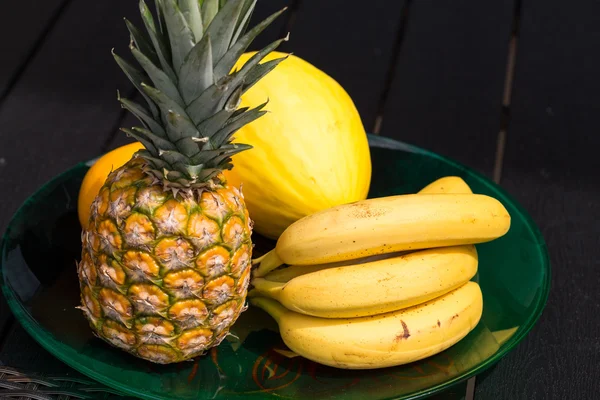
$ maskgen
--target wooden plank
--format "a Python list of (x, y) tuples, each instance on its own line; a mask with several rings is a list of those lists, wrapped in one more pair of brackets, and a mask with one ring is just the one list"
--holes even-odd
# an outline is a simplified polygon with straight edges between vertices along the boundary
[(0, 26), (0, 47), (2, 51), (2, 61), (0, 65), (0, 100), (4, 97), (18, 76), (38, 47), (44, 40), (46, 35), (53, 27), (64, 6), (70, 0), (47, 0), (35, 5), (35, 12), (32, 12), (31, 4), (27, 2), (14, 1), (4, 6), (3, 14), (5, 18)]
[(600, 226), (598, 220), (600, 213), (600, 159), (597, 154), (600, 143), (596, 118), (600, 111), (598, 96), (600, 89), (600, 58), (595, 56), (600, 46), (600, 32), (598, 28), (599, 2), (584, 0), (567, 5), (557, 0), (547, 1), (531, 0), (523, 3), (515, 80), (502, 179), (502, 184), (530, 213), (541, 229), (550, 253), (553, 280), (548, 304), (539, 322), (524, 341), (477, 386), (476, 399), (595, 398), (600, 390), (600, 352), (598, 326), (600, 307), (597, 294), (600, 281)]
[(115, 96), (117, 88), (129, 90), (130, 84), (115, 64), (110, 52), (112, 47), (122, 50), (128, 43), (128, 34), (121, 17), (133, 14), (137, 8), (135, 2), (105, 1), (101, 2), (86, 0), (71, 3), (47, 38), (43, 46), (24, 72), (21, 78), (0, 108), (0, 155), (4, 160), (0, 173), (0, 187), (11, 196), (4, 196), (2, 210), (0, 214), (0, 231), (4, 230), (7, 221), (21, 202), (44, 182), (65, 169), (96, 154), (106, 135), (113, 126), (121, 111)]
[[(289, 8), (258, 36), (251, 44), (248, 51), (256, 51), (267, 45), (275, 40), (284, 36), (287, 27), (293, 25), (294, 17), (296, 10), (295, 4), (300, 0), (259, 0), (251, 17), (250, 27), (254, 26), (272, 14), (285, 7)], [(135, 140), (128, 137), (122, 132), (116, 128), (103, 150), (108, 151), (132, 142)], [(124, 116), (124, 120), (119, 125), (119, 127), (125, 127), (138, 126), (139, 122), (132, 114), (128, 113)], [(133, 93), (130, 95), (139, 97), (139, 95)], [(285, 49), (282, 45), (281, 49)]]
[(493, 2), (483, 2), (472, 0), (460, 0), (448, 2), (432, 0), (420, 0), (411, 3), (406, 29), (403, 39), (391, 91), (384, 110), (381, 134), (423, 147), (454, 159), (489, 175), (493, 168), (496, 139), (500, 124), (501, 104), (512, 15), (512, 0)]
[(377, 1), (369, 2), (368, 6), (349, 6), (349, 2), (342, 0), (329, 0), (325, 1), (301, 1), (294, 18), (294, 23), (290, 33), (290, 40), (282, 49), (289, 51), (309, 62), (329, 75), (342, 85), (352, 98), (360, 114), (366, 129), (372, 132), (379, 99), (384, 87), (388, 65), (393, 57), (393, 49), (404, 1)]
[[(46, 34), (52, 30), (67, 1), (57, 0), (50, 0), (40, 4), (35, 13), (31, 13), (30, 5), (22, 2), (13, 2), (5, 10), (11, 17), (4, 20), (0, 27), (0, 46), (3, 50), (3, 56), (0, 65), (0, 106), (18, 79), (33, 55), (37, 52), (44, 41)], [(0, 348), (12, 324), (13, 320), (8, 306), (3, 296), (0, 296)], [(5, 157), (0, 156), (0, 175), (6, 161)]]
[[(115, 65), (109, 50), (113, 47), (122, 50), (128, 43), (128, 35), (121, 18), (125, 14), (131, 14), (137, 7), (135, 2), (121, 2), (116, 0), (100, 2), (85, 0), (70, 3), (47, 36), (0, 106), (0, 185), (3, 189), (3, 206), (0, 212), (0, 232), (4, 231), (10, 218), (22, 202), (46, 181), (71, 166), (96, 155), (107, 134), (122, 113), (115, 96), (117, 87), (129, 89), (130, 85)], [(11, 350), (22, 356), (40, 351), (38, 345)], [(0, 318), (0, 326), (6, 321), (9, 313), (7, 308), (2, 308)], [(2, 343), (11, 343), (11, 336), (2, 338)]]

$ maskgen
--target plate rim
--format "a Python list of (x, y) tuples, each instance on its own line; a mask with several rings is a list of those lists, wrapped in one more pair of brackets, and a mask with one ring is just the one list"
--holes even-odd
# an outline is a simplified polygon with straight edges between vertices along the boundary
[[(503, 343), (498, 350), (494, 353), (495, 357), (483, 361), (466, 372), (450, 379), (405, 395), (415, 400), (424, 398), (452, 387), (486, 371), (500, 361), (524, 339), (538, 322), (544, 312), (548, 300), (551, 287), (552, 268), (547, 245), (542, 233), (528, 211), (509, 193), (500, 185), (496, 183), (482, 173), (453, 159), (423, 148), (408, 143), (383, 136), (367, 133), (369, 147), (386, 148), (421, 154), (447, 163), (477, 178), (484, 184), (493, 188), (514, 206), (527, 223), (528, 227), (536, 239), (543, 257), (544, 273), (542, 290), (538, 297), (533, 311), (510, 339)], [(65, 364), (100, 383), (129, 395), (139, 396), (140, 394), (116, 381), (76, 361), (69, 360), (54, 346), (54, 342), (62, 343), (54, 338), (52, 334), (43, 330), (41, 335), (34, 331), (31, 325), (40, 325), (18, 301), (8, 284), (3, 273), (3, 261), (6, 257), (7, 245), (11, 228), (16, 217), (22, 213), (33, 198), (38, 196), (66, 175), (78, 168), (84, 167), (88, 168), (96, 162), (99, 157), (87, 160), (73, 165), (44, 183), (26, 198), (13, 214), (9, 221), (0, 241), (0, 287), (15, 318), (29, 335), (48, 352)], [(165, 399), (149, 393), (144, 393), (144, 398), (159, 400)], [(389, 397), (384, 400), (393, 400), (399, 397)]]

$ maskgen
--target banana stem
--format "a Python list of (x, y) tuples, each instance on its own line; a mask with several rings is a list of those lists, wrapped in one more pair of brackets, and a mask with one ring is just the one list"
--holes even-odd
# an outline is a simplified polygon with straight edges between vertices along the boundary
[(281, 318), (288, 310), (275, 300), (264, 297), (253, 297), (255, 296), (249, 298), (250, 304), (262, 309), (270, 315), (279, 324)]
[(251, 283), (256, 291), (267, 297), (272, 298), (279, 300), (279, 295), (282, 289), (285, 284), (283, 283), (270, 281), (264, 278), (253, 278)]
[(280, 259), (275, 250), (271, 250), (271, 251), (259, 258), (252, 260), (253, 265), (260, 264), (254, 271), (254, 276), (259, 277), (263, 277), (271, 271), (285, 263)]

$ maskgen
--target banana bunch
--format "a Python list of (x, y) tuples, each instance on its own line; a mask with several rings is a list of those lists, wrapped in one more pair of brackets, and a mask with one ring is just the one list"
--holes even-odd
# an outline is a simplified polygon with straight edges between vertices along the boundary
[(478, 269), (478, 257), (475, 244), (493, 240), (504, 235), (510, 229), (510, 215), (499, 201), (491, 197), (474, 193), (460, 177), (444, 177), (430, 184), (415, 194), (392, 196), (367, 200), (331, 208), (306, 217), (289, 226), (278, 240), (274, 250), (253, 261), (256, 266), (251, 282), (250, 303), (266, 311), (276, 320), (283, 340), (292, 351), (321, 364), (348, 369), (373, 369), (405, 364), (437, 354), (458, 342), (478, 324), (482, 314), (483, 300), (479, 285), (473, 281)]

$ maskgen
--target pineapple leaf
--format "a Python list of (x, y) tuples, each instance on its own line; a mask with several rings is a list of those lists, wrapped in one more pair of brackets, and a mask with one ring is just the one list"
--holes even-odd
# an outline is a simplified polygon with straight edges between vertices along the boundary
[(203, 170), (204, 169), (204, 165), (200, 164), (201, 165), (188, 165), (182, 164), (183, 167), (191, 178), (193, 179), (197, 179), (197, 178)]
[(249, 71), (244, 82), (243, 89), (243, 93), (244, 93), (267, 74), (272, 70), (281, 62), (289, 56), (285, 56), (280, 58), (268, 61), (258, 65)]
[(184, 136), (200, 136), (195, 126), (187, 115), (185, 110), (178, 104), (159, 90), (142, 83), (142, 87), (149, 97), (159, 105), (165, 120), (167, 135), (172, 142), (180, 139)]
[(158, 17), (159, 27), (159, 32), (164, 33), (166, 33), (166, 24), (165, 22), (164, 15), (161, 8), (160, 0), (155, 0), (155, 9)]
[(202, 3), (202, 18), (204, 23), (207, 28), (219, 10), (218, 0), (204, 0)]
[(203, 121), (198, 125), (198, 129), (203, 137), (210, 137), (220, 129), (222, 128), (232, 113), (233, 112), (227, 109), (223, 109), (218, 112), (209, 118)]
[(255, 120), (268, 112), (261, 109), (264, 105), (255, 108), (247, 112), (242, 114), (233, 121), (228, 123), (214, 135), (211, 138), (211, 140), (216, 147), (220, 147), (222, 144), (226, 143), (228, 139), (232, 136), (232, 134), (243, 126)]
[(186, 103), (189, 104), (195, 99), (213, 83), (213, 66), (211, 45), (209, 33), (203, 37), (201, 41), (196, 44), (189, 53), (180, 71), (179, 89)]
[(132, 41), (135, 43), (136, 47), (152, 61), (155, 65), (160, 63), (156, 52), (152, 46), (149, 41), (150, 39), (141, 31), (136, 28), (130, 21), (125, 18), (125, 22), (128, 29), (130, 33)]
[(200, 164), (206, 164), (208, 160), (210, 160), (216, 157), (221, 154), (222, 154), (223, 150), (224, 149), (214, 149), (216, 150), (211, 150), (201, 151), (197, 154), (192, 157), (191, 158), (191, 163), (199, 165)]
[(139, 104), (119, 96), (118, 99), (121, 103), (123, 107), (129, 111), (139, 119), (141, 123), (145, 125), (148, 129), (152, 131), (159, 136), (166, 137), (166, 134), (162, 126), (153, 119), (146, 108)]
[(179, 151), (183, 154), (188, 157), (192, 157), (196, 155), (200, 152), (200, 149), (197, 142), (196, 142), (190, 137), (185, 137), (177, 141), (176, 145)]
[(276, 64), (266, 71), (259, 74), (255, 71), (252, 71), (256, 68), (260, 71), (262, 65), (269, 63), (267, 62), (260, 65), (257, 65), (262, 59), (278, 47), (282, 42), (288, 40), (287, 36), (286, 38), (280, 39), (268, 45), (264, 48), (257, 52), (243, 65), (241, 69), (232, 75), (232, 81), (231, 86), (236, 87), (240, 84), (252, 86), (256, 81), (253, 82), (247, 79), (249, 75), (253, 80), (257, 75), (263, 76), (275, 67)]
[(227, 101), (224, 106), (224, 109), (229, 111), (234, 112), (240, 104), (241, 102), (242, 86), (238, 86), (232, 94), (227, 100)]
[(203, 169), (198, 178), (198, 180), (204, 182), (217, 176), (221, 171), (220, 167), (219, 169)]
[(176, 0), (158, 0), (162, 1), (163, 9), (171, 47), (172, 57), (172, 61), (175, 71), (178, 71), (181, 67), (187, 54), (191, 50), (195, 43), (192, 31), (190, 29), (184, 16), (177, 5)]
[(254, 54), (248, 60), (242, 67), (239, 71), (235, 73), (236, 76), (240, 75), (244, 76), (253, 68), (265, 57), (270, 53), (276, 49), (281, 43), (288, 40), (288, 35), (286, 37), (275, 41)]
[(242, 8), (244, 4), (244, 0), (228, 0), (215, 16), (206, 31), (211, 35), (211, 45), (213, 53), (213, 62), (216, 63), (227, 51), (233, 35), (235, 26)]
[(179, 7), (188, 24), (188, 25), (194, 36), (194, 43), (198, 42), (202, 39), (203, 33), (203, 22), (200, 10), (200, 5), (198, 0), (179, 0)]
[(171, 168), (171, 166), (159, 158), (150, 156), (148, 155), (142, 154), (141, 156), (145, 158), (146, 160), (150, 161), (151, 165), (155, 168), (154, 171), (158, 171), (163, 170), (169, 168)]
[(239, 153), (247, 150), (252, 149), (253, 146), (245, 144), (237, 144), (234, 148), (223, 151), (218, 155), (206, 161), (207, 164), (211, 166), (218, 166), (223, 163), (223, 161), (232, 156)]
[(223, 107), (219, 100), (229, 97), (226, 95), (232, 92), (235, 87), (231, 83), (234, 77), (227, 75), (215, 84), (213, 84), (203, 91), (201, 95), (191, 102), (186, 109), (193, 122), (197, 125), (217, 112), (221, 108)]
[(238, 38), (243, 34), (247, 28), (253, 12), (256, 5), (256, 0), (246, 0), (242, 9), (241, 14), (242, 18), (238, 20), (234, 34), (230, 43), (230, 47), (237, 42)]
[(115, 60), (119, 66), (132, 83), (140, 92), (143, 96), (147, 102), (154, 118), (158, 118), (159, 114), (158, 109), (149, 96), (145, 94), (142, 88), (142, 85), (146, 78), (145, 74), (138, 70), (118, 55), (112, 50), (112, 54)]
[(165, 178), (170, 181), (175, 181), (181, 179), (186, 177), (181, 172), (172, 170), (171, 171), (164, 169), (163, 173)]
[[(248, 113), (246, 112), (242, 113), (234, 113), (229, 119), (226, 123), (227, 124), (235, 123), (238, 120), (242, 117)], [(261, 110), (265, 107), (268, 102), (269, 101), (265, 101), (265, 102), (259, 105), (253, 109), (247, 112), (257, 112)], [(247, 107), (246, 110), (248, 109)]]
[[(159, 31), (157, 31), (152, 14), (144, 1), (145, 0), (140, 0), (140, 10), (146, 29), (157, 54), (162, 68), (167, 75), (174, 82), (178, 82), (175, 73), (169, 63), (168, 58), (170, 51), (168, 47), (168, 41), (165, 40), (163, 34)], [(161, 16), (159, 4), (160, 0), (157, 0), (157, 8), (159, 15), (159, 21), (162, 17)]]
[(217, 157), (211, 162), (211, 166), (219, 166), (219, 169), (222, 163), (227, 161), (227, 162), (231, 161), (231, 157), (229, 156), (219, 156), (221, 157)]
[[(204, 169), (204, 165), (191, 165), (183, 163), (173, 163), (173, 168), (178, 171), (181, 172), (185, 179), (194, 180), (194, 182)], [(189, 182), (184, 182), (187, 183)]]
[(144, 128), (137, 127), (133, 127), (132, 130), (139, 136), (141, 136), (152, 142), (154, 146), (157, 150), (157, 155), (159, 150), (176, 150), (175, 146), (169, 141), (163, 138)]
[(184, 107), (184, 103), (177, 88), (165, 73), (148, 59), (144, 54), (134, 47), (130, 45), (130, 50), (138, 62), (144, 69), (152, 81), (155, 87), (169, 97), (174, 101)]
[(214, 69), (215, 79), (217, 80), (230, 73), (235, 64), (240, 57), (246, 50), (252, 41), (269, 25), (280, 15), (285, 11), (285, 8), (268, 17), (252, 29), (233, 45), (217, 63)]
[(231, 118), (233, 118), (245, 112), (250, 108), (248, 107), (243, 107), (234, 111), (232, 115), (231, 114)]
[(170, 166), (166, 163), (166, 162), (161, 159), (156, 157), (149, 152), (144, 150), (139, 150), (138, 154), (145, 159), (152, 162), (153, 166), (160, 169), (165, 168)]
[(167, 111), (168, 131), (172, 132), (169, 136), (170, 140), (175, 142), (185, 137), (199, 137), (199, 133), (197, 129), (186, 116), (183, 116), (171, 110)]
[(152, 154), (158, 155), (158, 151), (151, 141), (149, 139), (142, 135), (137, 134), (137, 133), (130, 129), (126, 128), (120, 128), (121, 131), (125, 132), (126, 135), (132, 137), (137, 140)]
[(190, 159), (182, 154), (176, 151), (164, 150), (159, 150), (159, 155), (163, 160), (172, 165), (178, 163), (183, 163), (185, 164), (190, 163)]

